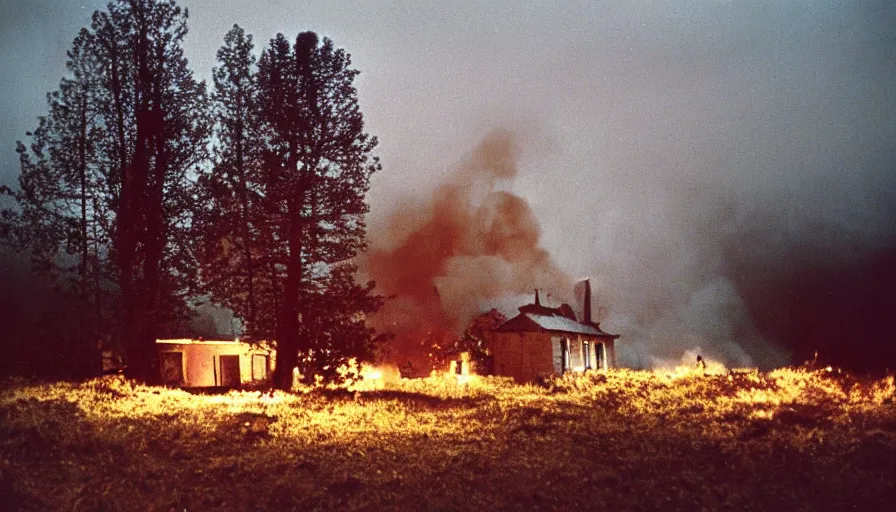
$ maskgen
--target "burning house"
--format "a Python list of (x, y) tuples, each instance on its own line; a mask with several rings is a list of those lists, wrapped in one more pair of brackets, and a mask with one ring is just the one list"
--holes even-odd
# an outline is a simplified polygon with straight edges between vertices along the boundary
[(561, 375), (569, 371), (581, 372), (591, 369), (608, 369), (616, 366), (615, 341), (620, 336), (601, 331), (599, 323), (592, 322), (590, 284), (585, 280), (585, 293), (582, 320), (578, 321), (572, 308), (567, 304), (554, 308), (541, 305), (537, 289), (534, 303), (520, 306), (518, 315), (506, 321), (489, 333), (489, 347), (493, 360), (493, 370), (496, 375), (509, 376), (520, 382), (531, 381), (543, 375)]
[(220, 387), (237, 388), (247, 384), (266, 380), (271, 372), (275, 352), (266, 346), (246, 343), (238, 340), (210, 341), (187, 339), (156, 340), (159, 352), (161, 376), (164, 384), (185, 387)]

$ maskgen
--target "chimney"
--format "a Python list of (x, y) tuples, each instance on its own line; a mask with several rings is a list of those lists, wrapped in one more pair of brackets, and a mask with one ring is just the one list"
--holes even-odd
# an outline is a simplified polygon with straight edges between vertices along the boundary
[(537, 306), (540, 306), (539, 293), (538, 289), (535, 289), (535, 300), (534, 304)]
[(584, 279), (584, 298), (583, 315), (583, 319), (582, 323), (588, 325), (592, 324), (591, 288), (589, 279)]

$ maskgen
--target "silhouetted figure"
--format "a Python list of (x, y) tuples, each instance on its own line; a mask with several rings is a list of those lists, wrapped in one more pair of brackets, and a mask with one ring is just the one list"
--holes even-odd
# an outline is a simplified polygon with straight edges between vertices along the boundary
[(704, 360), (701, 355), (697, 355), (697, 367), (702, 370), (705, 375), (706, 369), (706, 364)]

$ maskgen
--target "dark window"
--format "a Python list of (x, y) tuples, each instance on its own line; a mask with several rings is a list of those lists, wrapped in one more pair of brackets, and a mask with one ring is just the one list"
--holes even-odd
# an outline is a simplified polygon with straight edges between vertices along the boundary
[(238, 355), (223, 355), (219, 357), (220, 369), (220, 386), (227, 387), (239, 387), (241, 382), (240, 373), (240, 363)]
[(604, 361), (605, 357), (604, 350), (604, 343), (595, 343), (595, 365), (597, 369), (604, 369)]
[(183, 359), (183, 352), (162, 352), (160, 362), (163, 384), (168, 385), (184, 385)]

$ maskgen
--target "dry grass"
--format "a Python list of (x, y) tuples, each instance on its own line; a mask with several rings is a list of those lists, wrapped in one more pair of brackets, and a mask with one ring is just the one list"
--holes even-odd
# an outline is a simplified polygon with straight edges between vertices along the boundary
[(614, 371), (560, 379), (543, 386), (519, 386), (502, 379), (475, 377), (461, 385), (453, 377), (381, 380), (363, 390), (301, 390), (296, 393), (233, 392), (222, 395), (193, 395), (185, 391), (137, 386), (114, 376), (82, 383), (8, 384), (0, 392), (0, 501), (13, 510), (338, 510), (629, 509), (779, 510), (888, 509), (896, 497), (896, 414), (894, 378), (863, 382), (834, 372), (786, 369), (772, 372), (708, 376), (687, 371), (661, 372)]

